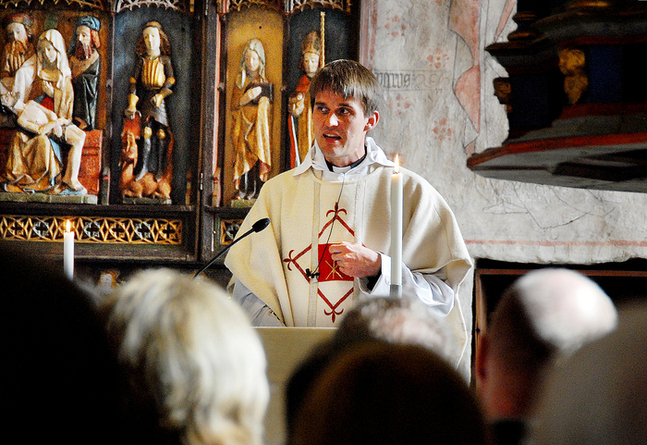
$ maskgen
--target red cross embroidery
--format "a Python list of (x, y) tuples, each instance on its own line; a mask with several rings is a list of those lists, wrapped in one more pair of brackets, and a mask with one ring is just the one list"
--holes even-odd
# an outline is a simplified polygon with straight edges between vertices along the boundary
[(330, 312), (324, 310), (324, 314), (331, 317), (332, 322), (335, 322), (337, 316), (342, 315), (344, 311), (342, 310), (338, 312), (335, 310), (352, 294), (354, 289), (351, 287), (347, 293), (333, 305), (318, 288), (318, 294), (327, 305), (331, 308)]
[(319, 244), (318, 247), (320, 264), (319, 267), (319, 282), (334, 281), (353, 281), (353, 278), (341, 272), (337, 263), (332, 260), (330, 250), (328, 244)]
[[(319, 282), (334, 281), (348, 281), (352, 282), (353, 278), (342, 273), (332, 259), (327, 243), (318, 244)], [(321, 230), (317, 235), (320, 240), (329, 227), (332, 231), (332, 224), (337, 222), (349, 232), (354, 238), (354, 232), (342, 218), (340, 214), (347, 214), (347, 210), (338, 208), (338, 203), (335, 203), (334, 209), (326, 212), (326, 217), (332, 216), (323, 226)], [(305, 269), (298, 262), (303, 256), (311, 250), (312, 246), (308, 246), (295, 255), (295, 250), (290, 250), (287, 258), (282, 259), (287, 265), (288, 271), (292, 271), (292, 265), (301, 274), (309, 284), (311, 279), (309, 278)], [(338, 316), (342, 314), (343, 310), (337, 311), (338, 307), (354, 292), (352, 286), (349, 291), (334, 303), (319, 289), (317, 293), (330, 309), (330, 312), (324, 310), (324, 314), (331, 317), (333, 324)]]

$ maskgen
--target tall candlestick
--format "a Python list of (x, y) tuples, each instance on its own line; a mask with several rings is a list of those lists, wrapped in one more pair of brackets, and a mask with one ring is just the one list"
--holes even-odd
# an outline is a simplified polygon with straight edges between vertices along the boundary
[(391, 271), (391, 286), (402, 286), (402, 225), (403, 203), (403, 183), (402, 176), (399, 172), (399, 165), (397, 156), (396, 155), (394, 172), (391, 179)]
[(74, 273), (74, 231), (71, 230), (71, 224), (68, 219), (66, 222), (66, 228), (64, 234), (64, 273), (69, 279), (73, 279)]

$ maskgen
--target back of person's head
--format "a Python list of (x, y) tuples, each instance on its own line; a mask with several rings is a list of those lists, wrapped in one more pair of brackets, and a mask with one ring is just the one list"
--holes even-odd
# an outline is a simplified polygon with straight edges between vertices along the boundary
[(418, 300), (406, 298), (371, 298), (356, 305), (345, 314), (337, 330), (331, 339), (317, 346), (301, 364), (295, 369), (286, 386), (286, 410), (288, 422), (288, 437), (292, 432), (292, 422), (303, 403), (313, 383), (328, 363), (341, 352), (358, 344), (369, 342), (380, 342), (417, 345), (427, 348), (449, 361), (455, 348), (456, 339), (451, 333), (449, 325), (442, 319), (429, 310), (425, 304)]
[(454, 369), (436, 354), (420, 346), (375, 342), (359, 344), (346, 350), (334, 358), (315, 382), (296, 418), (290, 444), (296, 445), (423, 444), (486, 444), (486, 433), (481, 413), (465, 382)]
[(378, 110), (378, 104), (380, 92), (380, 87), (376, 78), (372, 72), (358, 62), (351, 60), (341, 59), (330, 62), (317, 71), (310, 84), (311, 106), (313, 106), (318, 93), (321, 93), (326, 91), (334, 93), (345, 99), (353, 98), (359, 101), (363, 105), (364, 116), (369, 116)]
[(356, 342), (370, 340), (382, 340), (390, 343), (415, 344), (425, 347), (437, 353), (442, 357), (449, 361), (456, 348), (456, 339), (452, 334), (450, 327), (446, 320), (434, 314), (427, 305), (417, 299), (409, 298), (370, 298), (353, 307), (342, 320), (334, 337), (335, 341), (342, 347)]
[(126, 398), (125, 417), (129, 419), (133, 442), (200, 444), (228, 444), (255, 445), (261, 443), (263, 419), (269, 398), (265, 356), (261, 342), (242, 310), (217, 286), (171, 270), (162, 269), (140, 272), (123, 285), (106, 303), (106, 326), (124, 373)]
[(533, 423), (536, 427), (532, 440), (538, 445), (568, 444), (573, 445), (633, 445), (644, 444), (647, 439), (647, 328), (647, 303), (643, 302), (620, 310), (620, 321), (617, 331), (602, 339), (585, 346), (571, 357), (558, 365), (547, 379), (544, 392), (540, 398)]
[(568, 269), (548, 268), (531, 272), (518, 279), (504, 294), (495, 309), (486, 332), (480, 342), (476, 364), (476, 376), (482, 403), (490, 417), (521, 417), (527, 415), (545, 371), (554, 360), (571, 353), (583, 345), (604, 336), (613, 330), (617, 322), (617, 313), (611, 300), (597, 284), (582, 274)]
[(2, 400), (5, 407), (3, 417), (4, 424), (17, 434), (14, 440), (31, 443), (61, 442), (72, 445), (89, 443), (106, 444), (118, 443), (116, 417), (118, 402), (116, 391), (118, 386), (117, 369), (109, 349), (102, 326), (96, 314), (90, 297), (63, 274), (62, 254), (60, 261), (51, 261), (0, 243), (0, 281), (3, 287), (3, 305), (0, 323), (3, 331), (3, 371)]

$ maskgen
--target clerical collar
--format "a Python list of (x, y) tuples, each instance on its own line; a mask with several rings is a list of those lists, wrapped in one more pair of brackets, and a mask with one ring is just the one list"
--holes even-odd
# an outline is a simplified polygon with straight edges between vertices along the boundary
[(338, 175), (365, 176), (375, 164), (387, 167), (392, 167), (396, 164), (386, 158), (384, 152), (380, 149), (372, 138), (367, 136), (365, 142), (366, 152), (366, 156), (363, 162), (358, 166), (346, 172), (340, 173), (330, 172), (326, 164), (324, 156), (315, 139), (310, 151), (302, 163), (293, 169), (293, 175), (296, 176), (300, 175), (311, 169), (322, 172), (324, 180), (329, 181), (334, 181), (339, 180)]
[(364, 147), (364, 154), (361, 158), (347, 166), (341, 167), (336, 166), (330, 162), (326, 158), (325, 161), (329, 171), (337, 173), (345, 173), (361, 164), (365, 160), (367, 156), (367, 150), (365, 145)]

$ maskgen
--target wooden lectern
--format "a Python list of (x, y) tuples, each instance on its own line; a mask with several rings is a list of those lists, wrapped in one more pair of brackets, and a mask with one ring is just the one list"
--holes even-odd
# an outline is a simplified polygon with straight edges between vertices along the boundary
[(265, 445), (284, 445), (285, 441), (286, 422), (285, 417), (285, 386), (293, 371), (300, 362), (305, 359), (316, 345), (332, 336), (336, 328), (269, 327), (257, 327), (256, 329), (262, 340), (266, 353), (268, 364), (267, 374), (270, 386), (270, 401), (265, 421)]

